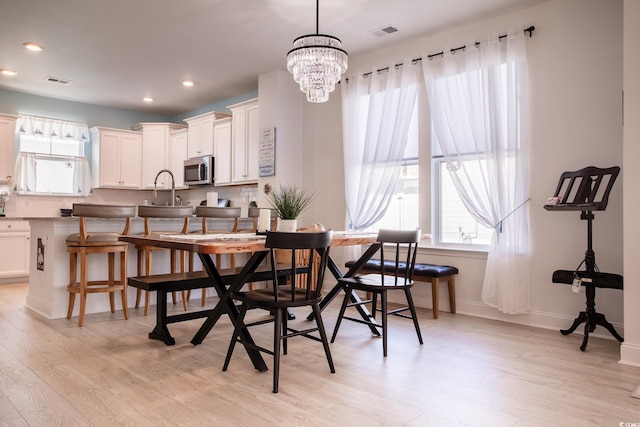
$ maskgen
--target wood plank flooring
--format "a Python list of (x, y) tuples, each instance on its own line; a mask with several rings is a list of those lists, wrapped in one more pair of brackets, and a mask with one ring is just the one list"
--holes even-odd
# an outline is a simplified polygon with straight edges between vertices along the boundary
[[(640, 423), (640, 400), (629, 396), (640, 381), (640, 369), (618, 364), (620, 346), (616, 341), (591, 337), (586, 353), (579, 351), (580, 335), (562, 336), (559, 332), (446, 313), (433, 321), (430, 310), (419, 310), (424, 345), (419, 345), (410, 320), (391, 318), (388, 358), (382, 358), (381, 339), (371, 338), (367, 326), (345, 321), (332, 348), (337, 373), (330, 374), (320, 343), (300, 338), (289, 340), (289, 354), (282, 358), (279, 394), (271, 393), (272, 373), (255, 371), (243, 349), (237, 348), (227, 372), (221, 371), (232, 328), (226, 317), (199, 346), (188, 343), (202, 320), (196, 320), (168, 326), (177, 343), (174, 347), (146, 338), (154, 323), (154, 312), (145, 318), (140, 310), (130, 309), (130, 320), (124, 321), (121, 312), (87, 315), (83, 328), (77, 327), (77, 319), (47, 320), (24, 308), (27, 285), (0, 285), (0, 426), (388, 426), (618, 426), (622, 423)], [(271, 324), (251, 330), (255, 340), (270, 346)], [(335, 301), (323, 314), (328, 332), (332, 332), (338, 305)], [(304, 319), (306, 312), (298, 312), (298, 319)]]

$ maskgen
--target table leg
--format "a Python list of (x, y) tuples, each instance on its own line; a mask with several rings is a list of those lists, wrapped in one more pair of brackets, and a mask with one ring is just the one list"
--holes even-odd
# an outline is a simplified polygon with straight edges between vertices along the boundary
[[(352, 267), (343, 275), (340, 269), (329, 256), (327, 268), (337, 280), (344, 277), (352, 277), (380, 248), (380, 243), (374, 243), (366, 250)], [(321, 311), (334, 299), (343, 288), (338, 282), (325, 296), (320, 303), (319, 307)], [(364, 321), (370, 322), (373, 316), (364, 305), (358, 304), (355, 307)], [(356, 291), (352, 291), (350, 298), (351, 303), (359, 303), (362, 301)], [(375, 326), (368, 325), (373, 335), (380, 336), (380, 332)], [(311, 313), (307, 316), (307, 320), (313, 320), (315, 314)]]
[[(220, 300), (191, 340), (192, 344), (197, 345), (201, 344), (204, 339), (211, 330), (222, 314), (226, 313), (234, 324), (238, 318), (239, 312), (231, 297), (231, 293), (240, 290), (245, 283), (247, 283), (250, 277), (266, 256), (267, 251), (260, 251), (253, 254), (245, 265), (232, 284), (227, 289), (222, 278), (216, 268), (211, 257), (205, 254), (199, 254), (200, 258), (205, 269), (214, 282), (214, 287), (220, 299)], [(257, 370), (264, 371), (268, 369), (264, 360), (258, 350), (244, 347)], [(241, 330), (240, 335), (242, 340), (247, 343), (254, 344), (250, 334), (246, 327)]]
[(155, 339), (163, 341), (167, 345), (175, 345), (175, 339), (171, 335), (167, 327), (167, 292), (163, 290), (157, 290), (157, 296), (156, 319), (156, 324), (152, 332), (148, 335), (150, 339)]

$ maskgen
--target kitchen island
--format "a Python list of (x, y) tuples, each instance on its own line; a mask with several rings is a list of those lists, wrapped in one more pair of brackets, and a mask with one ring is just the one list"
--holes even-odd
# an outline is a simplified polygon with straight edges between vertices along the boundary
[[(33, 217), (21, 219), (30, 221), (30, 248), (29, 289), (25, 306), (51, 320), (66, 317), (68, 304), (69, 264), (69, 255), (66, 249), (66, 239), (68, 235), (78, 232), (79, 220), (75, 217)], [(124, 222), (116, 219), (88, 219), (89, 231), (121, 233)], [(104, 278), (107, 255), (96, 254), (89, 257), (89, 280)], [(110, 311), (109, 300), (106, 296), (96, 295), (87, 299), (86, 314)], [(183, 224), (183, 219), (152, 219), (153, 228), (179, 233)], [(169, 255), (167, 251), (154, 252), (153, 274), (169, 273)], [(132, 246), (129, 251), (127, 267), (129, 277), (137, 275), (137, 260), (136, 251)], [(144, 227), (142, 218), (132, 218), (130, 234), (143, 233)], [(194, 217), (190, 222), (190, 233), (201, 229), (201, 218)], [(253, 223), (251, 218), (240, 218), (240, 229), (250, 229)], [(134, 302), (136, 289), (128, 289), (128, 299)], [(199, 293), (195, 290), (191, 298), (199, 302)], [(227, 226), (223, 218), (220, 222), (221, 227)], [(122, 309), (116, 299), (116, 310)], [(78, 309), (77, 304), (72, 315), (76, 316)], [(198, 259), (195, 268), (200, 268)]]

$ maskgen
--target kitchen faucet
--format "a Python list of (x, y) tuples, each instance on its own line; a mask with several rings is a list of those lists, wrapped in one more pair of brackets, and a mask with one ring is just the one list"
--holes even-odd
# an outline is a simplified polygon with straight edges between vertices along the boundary
[(154, 184), (153, 197), (155, 200), (157, 197), (157, 180), (160, 175), (164, 172), (166, 172), (170, 175), (171, 179), (171, 206), (175, 206), (175, 182), (173, 174), (169, 169), (161, 169), (157, 174), (154, 180)]

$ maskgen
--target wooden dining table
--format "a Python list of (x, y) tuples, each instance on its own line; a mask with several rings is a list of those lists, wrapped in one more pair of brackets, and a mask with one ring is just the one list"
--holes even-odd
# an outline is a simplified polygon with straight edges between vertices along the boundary
[[(203, 234), (185, 235), (177, 234), (123, 235), (119, 239), (133, 244), (179, 250), (197, 253), (214, 290), (220, 299), (213, 309), (173, 316), (184, 321), (203, 316), (205, 320), (191, 340), (192, 345), (200, 345), (222, 315), (226, 313), (234, 324), (238, 315), (238, 310), (231, 298), (232, 293), (238, 291), (251, 279), (256, 270), (265, 259), (268, 250), (265, 246), (266, 236), (252, 233)], [(328, 267), (335, 278), (352, 275), (377, 251), (380, 245), (376, 240), (377, 233), (334, 231), (331, 246), (370, 245), (356, 264), (344, 274), (330, 257)], [(222, 276), (214, 261), (215, 254), (251, 253), (245, 265), (230, 278)], [(172, 339), (167, 341), (166, 317), (158, 315), (155, 329), (158, 333), (151, 333), (150, 337), (164, 340), (169, 345)], [(267, 370), (266, 364), (258, 351), (245, 347), (245, 348), (257, 370)], [(321, 309), (325, 308), (342, 289), (336, 284), (322, 300)], [(247, 329), (241, 332), (246, 342), (253, 342)], [(358, 310), (363, 318), (371, 316), (364, 307)], [(379, 333), (376, 329), (372, 327), (372, 333)], [(162, 304), (158, 301), (158, 310)], [(351, 298), (359, 298), (356, 294)]]

